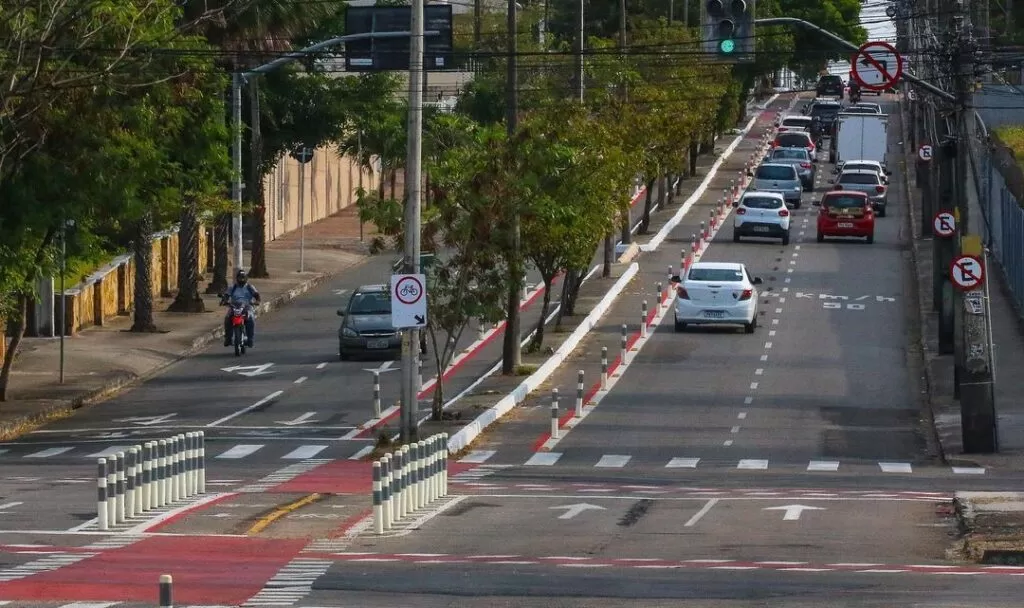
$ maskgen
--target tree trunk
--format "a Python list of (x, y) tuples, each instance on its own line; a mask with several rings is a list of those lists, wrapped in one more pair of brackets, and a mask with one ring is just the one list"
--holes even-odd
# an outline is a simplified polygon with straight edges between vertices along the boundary
[(632, 198), (630, 204), (626, 206), (622, 213), (622, 219), (620, 239), (623, 245), (628, 245), (632, 243)]
[(227, 277), (229, 246), (228, 236), (231, 228), (231, 214), (222, 214), (215, 219), (213, 232), (214, 250), (213, 277), (204, 292), (208, 294), (221, 294), (227, 291), (228, 285)]
[[(13, 327), (13, 335), (4, 356), (2, 368), (0, 368), (0, 402), (7, 401), (10, 373), (17, 353), (26, 330), (26, 322), (28, 302), (28, 296), (20, 292), (16, 297), (15, 318), (11, 320)], [(0, 331), (0, 340), (4, 339), (4, 331)], [(0, 330), (6, 329), (0, 326)]]
[(200, 275), (199, 260), (199, 228), (195, 198), (191, 198), (184, 203), (181, 214), (179, 231), (178, 272), (177, 280), (178, 286), (178, 292), (174, 300), (168, 308), (168, 312), (202, 313), (206, 311), (204, 302), (199, 292), (199, 279)]
[(689, 153), (689, 176), (692, 177), (696, 176), (697, 168), (697, 161), (700, 151), (700, 144), (698, 140), (691, 143)]
[(614, 246), (613, 235), (610, 232), (604, 239), (603, 263), (602, 274), (602, 278), (610, 278), (611, 274), (611, 267), (614, 262)]
[(675, 193), (676, 194), (675, 190), (672, 186), (673, 184), (674, 176), (671, 172), (665, 173), (665, 184), (663, 190), (667, 197), (666, 205), (670, 205), (674, 204)]
[(533, 338), (529, 346), (529, 351), (534, 352), (539, 351), (543, 344), (545, 336), (545, 322), (548, 315), (551, 299), (551, 292), (554, 274), (543, 273), (543, 278), (545, 289), (543, 295), (541, 313)]
[(641, 223), (638, 231), (641, 234), (647, 234), (650, 226), (650, 218), (652, 210), (653, 196), (653, 191), (656, 178), (652, 178), (647, 183), (643, 213)]
[(439, 373), (435, 386), (431, 404), (431, 419), (434, 421), (441, 421), (443, 416), (444, 394), (444, 386), (442, 377)]
[(396, 192), (397, 172), (397, 168), (391, 170), (389, 178), (391, 199), (396, 200)]
[(147, 210), (136, 223), (136, 233), (133, 245), (134, 253), (134, 321), (129, 331), (136, 332), (157, 332), (153, 317), (152, 255), (153, 225), (152, 215)]
[(262, 170), (263, 162), (263, 143), (260, 127), (260, 108), (259, 79), (253, 79), (250, 83), (249, 89), (250, 109), (250, 183), (246, 191), (251, 194), (254, 211), (253, 233), (249, 274), (250, 278), (269, 278), (269, 273), (267, 268), (265, 248), (266, 238), (266, 213), (264, 183)]

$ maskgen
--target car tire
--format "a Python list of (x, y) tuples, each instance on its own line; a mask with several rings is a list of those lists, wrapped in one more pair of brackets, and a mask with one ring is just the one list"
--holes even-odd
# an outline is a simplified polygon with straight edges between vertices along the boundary
[(870, 234), (866, 237), (866, 243), (869, 244), (873, 244), (874, 240), (874, 233)]
[(756, 311), (754, 316), (752, 322), (744, 324), (744, 329), (745, 333), (750, 334), (754, 333), (757, 327), (757, 315)]
[(819, 232), (816, 236), (816, 241), (819, 243), (823, 243), (824, 241), (824, 235), (820, 233)]
[(342, 361), (347, 361), (350, 357), (342, 350), (340, 346), (339, 347), (339, 360)]
[(677, 333), (681, 333), (685, 331), (687, 325), (685, 322), (681, 322), (677, 320), (674, 320), (674, 331)]
[(790, 236), (788, 232), (782, 237), (782, 245), (787, 247), (790, 243)]
[(886, 209), (885, 207), (881, 207), (878, 211), (877, 215), (880, 217), (886, 217)]
[(732, 239), (734, 243), (739, 243), (741, 239), (741, 237), (738, 231), (734, 230), (733, 232)]
[(794, 209), (800, 209), (802, 204), (801, 201), (796, 201), (798, 202), (794, 203)]

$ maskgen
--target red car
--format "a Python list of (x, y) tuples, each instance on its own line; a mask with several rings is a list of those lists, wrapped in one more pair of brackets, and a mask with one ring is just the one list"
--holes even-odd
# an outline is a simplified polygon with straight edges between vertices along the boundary
[(856, 191), (834, 190), (825, 193), (820, 201), (814, 201), (812, 205), (820, 207), (817, 223), (817, 242), (823, 242), (826, 237), (857, 237), (866, 238), (866, 243), (873, 243), (874, 239), (875, 215), (870, 201), (865, 193)]

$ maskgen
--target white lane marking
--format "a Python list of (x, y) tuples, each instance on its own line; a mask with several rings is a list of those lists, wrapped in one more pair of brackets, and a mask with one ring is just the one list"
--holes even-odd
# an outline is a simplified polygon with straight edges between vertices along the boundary
[(775, 337), (776, 333), (776, 330), (770, 330), (769, 333), (769, 337)]
[[(785, 303), (786, 299), (785, 297), (780, 297), (779, 300), (780, 303)], [(788, 292), (788, 288), (784, 288), (783, 290)]]
[(762, 368), (757, 368), (754, 373), (759, 376), (764, 374), (764, 369)]
[(782, 288), (782, 292), (785, 293), (789, 292), (789, 288)]
[(747, 412), (740, 412), (737, 417), (737, 418), (741, 420), (746, 419), (747, 415)]
[(300, 377), (294, 381), (294, 384), (300, 384), (304, 382), (308, 379), (306, 376), (301, 376), (303, 377)]
[(491, 450), (473, 450), (464, 457), (459, 460), (460, 463), (483, 463), (495, 455), (497, 451)]
[(684, 524), (684, 527), (692, 527), (698, 523), (700, 519), (704, 517), (720, 500), (717, 498), (711, 498), (707, 503)]
[(207, 428), (221, 425), (223, 423), (250, 412), (262, 406), (281, 395), (283, 391), (279, 390), (261, 399), (255, 403), (249, 406), (206, 425)]
[(21, 502), (9, 502), (11, 503), (0, 504), (0, 511), (2, 511), (16, 507), (25, 503)]
[(734, 441), (730, 439), (723, 442), (723, 446), (725, 447), (729, 447), (733, 445)]
[(351, 460), (359, 460), (369, 454), (373, 451), (374, 447), (373, 445), (367, 445), (348, 458)]
[(752, 404), (753, 400), (753, 397), (751, 396), (747, 396), (749, 397), (745, 397), (744, 402), (745, 405), (749, 405)]
[(749, 459), (741, 459), (737, 465), (737, 469), (752, 470), (768, 470), (769, 460)]
[(730, 431), (732, 434), (736, 434), (739, 433), (741, 427), (739, 426), (733, 426)]
[(282, 457), (284, 459), (292, 459), (301, 460), (313, 458), (329, 446), (323, 445), (304, 445), (295, 449)]
[(772, 347), (772, 342), (765, 342), (764, 347), (766, 349), (771, 349)]
[(110, 608), (119, 604), (121, 602), (86, 602), (75, 602), (63, 605), (59, 608)]
[(325, 362), (317, 365), (315, 369), (319, 370), (323, 369), (329, 364)]
[(756, 390), (758, 387), (758, 382), (752, 382), (750, 385), (750, 390)]
[(779, 308), (776, 308), (775, 311), (776, 314), (780, 314), (784, 311), (783, 310), (780, 306)]
[(787, 277), (784, 280), (785, 283), (789, 283), (791, 282), (791, 278)]
[(524, 464), (524, 466), (551, 466), (557, 463), (562, 456), (562, 452), (539, 452), (532, 455)]
[(701, 458), (690, 458), (674, 457), (665, 466), (665, 468), (696, 468)]
[(838, 471), (840, 463), (837, 461), (810, 461), (806, 470), (808, 471), (827, 472), (833, 472)]
[[(794, 249), (796, 250), (800, 250), (801, 246), (799, 245), (795, 245)], [(795, 253), (794, 255), (796, 255)]]
[(119, 452), (123, 452), (133, 446), (111, 446), (99, 452), (87, 455), (86, 457), (91, 458), (102, 458), (111, 456), (115, 455)]
[(593, 466), (601, 468), (622, 468), (628, 463), (631, 458), (629, 455), (602, 455), (598, 462)]
[(778, 325), (780, 321), (780, 320), (776, 318), (777, 319), (772, 319), (771, 324), (774, 325)]
[(252, 454), (265, 446), (262, 444), (258, 444), (254, 445), (250, 444), (240, 444), (233, 447), (216, 457), (219, 459), (238, 459), (243, 458)]
[(46, 458), (62, 454), (72, 450), (72, 447), (55, 447), (36, 452), (25, 456), (25, 458)]
[(879, 465), (882, 472), (891, 473), (912, 473), (912, 467), (910, 463), (888, 462), (879, 462)]
[(981, 475), (985, 474), (986, 469), (982, 467), (952, 467), (953, 474), (974, 474)]

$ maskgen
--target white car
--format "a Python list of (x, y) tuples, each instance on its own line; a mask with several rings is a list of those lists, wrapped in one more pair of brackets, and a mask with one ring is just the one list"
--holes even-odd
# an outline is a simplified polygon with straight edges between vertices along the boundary
[(795, 115), (790, 115), (782, 118), (782, 119), (777, 126), (779, 133), (791, 131), (805, 131), (809, 130), (813, 120), (811, 116)]
[(856, 171), (865, 170), (873, 171), (879, 174), (884, 183), (888, 184), (888, 176), (892, 174), (880, 162), (872, 160), (850, 160), (845, 162), (839, 163), (833, 173), (838, 174), (846, 170)]
[(783, 245), (788, 245), (790, 240), (791, 213), (786, 206), (783, 196), (779, 193), (754, 191), (745, 193), (737, 203), (734, 218), (733, 241), (738, 242), (744, 237), (780, 238)]
[(758, 292), (756, 285), (763, 283), (760, 278), (752, 276), (744, 264), (725, 262), (698, 262), (691, 265), (686, 274), (679, 282), (674, 312), (675, 331), (682, 332), (690, 325), (721, 324), (742, 325), (747, 333), (753, 333), (757, 326), (757, 311)]
[(881, 114), (883, 113), (880, 104), (876, 103), (866, 102), (858, 102), (851, 107), (856, 108), (865, 108), (873, 110), (874, 113)]

